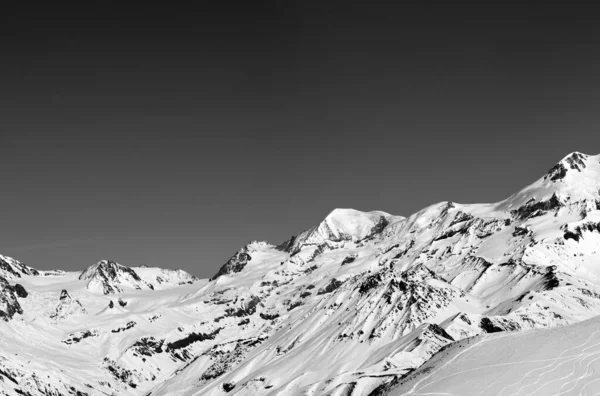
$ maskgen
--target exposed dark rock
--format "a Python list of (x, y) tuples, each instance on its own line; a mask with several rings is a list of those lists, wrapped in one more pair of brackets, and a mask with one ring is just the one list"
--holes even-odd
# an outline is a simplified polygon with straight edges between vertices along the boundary
[(247, 247), (244, 247), (241, 249), (227, 261), (211, 279), (210, 277), (210, 281), (216, 280), (219, 276), (235, 273), (241, 272), (243, 269), (251, 259), (251, 256), (248, 254)]
[(128, 348), (133, 351), (134, 355), (138, 353), (149, 357), (155, 354), (162, 353), (163, 351), (162, 347), (164, 344), (165, 339), (157, 340), (153, 337), (144, 337), (137, 341)]
[(98, 275), (103, 278), (110, 280), (115, 280), (120, 273), (126, 273), (130, 275), (133, 279), (137, 281), (141, 281), (141, 279), (137, 273), (133, 269), (110, 260), (103, 260), (95, 265), (90, 267), (82, 272), (79, 277), (80, 280), (89, 279), (94, 276)]
[(223, 386), (223, 388), (225, 392), (229, 392), (235, 388), (235, 384), (231, 383), (224, 383)]
[(504, 331), (504, 329), (498, 326), (488, 318), (487, 317), (483, 317), (480, 322), (480, 326), (485, 332), (490, 333), (500, 332)]
[(468, 324), (469, 325), (473, 324), (466, 314), (462, 313), (458, 315), (458, 319), (459, 319), (464, 322)]
[(83, 314), (87, 313), (78, 299), (73, 299), (70, 295), (67, 290), (63, 289), (61, 292), (59, 299), (59, 302), (54, 312), (50, 316), (50, 318), (59, 319), (63, 319), (70, 315), (75, 314)]
[(343, 266), (351, 263), (355, 261), (356, 260), (356, 256), (350, 255), (352, 256), (348, 256), (342, 261), (341, 266)]
[(273, 320), (279, 317), (279, 314), (277, 313), (272, 314), (264, 313), (260, 313), (259, 315), (262, 319), (267, 320)]
[(464, 211), (458, 211), (449, 226), (450, 227), (454, 226), (456, 224), (466, 221), (472, 220), (474, 218), (471, 214), (463, 212)]
[(566, 168), (562, 163), (558, 163), (550, 169), (544, 179), (546, 179), (550, 178), (550, 180), (554, 182), (555, 181), (561, 180), (565, 177), (567, 173), (567, 169)]
[(580, 233), (574, 232), (568, 230), (564, 233), (563, 237), (565, 240), (572, 239), (576, 241), (577, 242), (579, 242), (581, 235)]
[(21, 305), (19, 303), (15, 294), (15, 290), (13, 286), (9, 285), (8, 281), (4, 278), (0, 276), (0, 319), (7, 321), (13, 318), (15, 314), (22, 314), (23, 312)]
[(296, 236), (292, 236), (290, 239), (284, 242), (277, 246), (276, 247), (278, 250), (286, 252), (291, 253), (291, 252), (295, 245), (297, 238)]
[[(494, 317), (493, 319), (488, 317), (482, 317), (480, 323), (480, 328), (484, 330), (485, 332), (490, 333), (505, 331), (512, 331), (521, 330), (521, 325), (517, 322), (509, 318), (501, 317)], [(524, 316), (523, 319), (527, 319)]]
[(128, 303), (125, 301), (121, 299), (118, 299), (118, 302), (121, 307), (123, 307), (127, 306)]
[(432, 240), (434, 241), (438, 241), (450, 238), (458, 234), (464, 234), (468, 232), (468, 228), (469, 224), (466, 224), (459, 227), (447, 229), (447, 230), (437, 237)]
[(136, 272), (131, 268), (109, 260), (103, 260), (89, 267), (82, 272), (79, 277), (80, 280), (89, 280), (88, 285), (88, 289), (93, 283), (94, 287), (100, 286), (104, 295), (118, 293), (122, 291), (119, 284), (126, 282), (139, 291), (143, 287), (147, 287), (152, 290), (155, 288), (152, 285), (142, 280)]
[(99, 332), (95, 331), (87, 330), (81, 332), (70, 334), (68, 339), (61, 341), (64, 343), (68, 345), (75, 344), (73, 343), (78, 343), (82, 340), (86, 338), (93, 337), (97, 337)]
[(450, 341), (453, 342), (456, 340), (446, 332), (443, 328), (436, 324), (428, 324), (428, 329), (438, 336), (445, 338)]
[(305, 270), (304, 271), (305, 274), (309, 274), (313, 272), (318, 268), (317, 265), (314, 265), (310, 267)]
[(398, 260), (406, 255), (415, 245), (415, 240), (411, 239), (409, 243), (402, 248), (391, 260), (390, 265), (392, 265), (397, 260)]
[(548, 172), (544, 179), (548, 179), (548, 177), (551, 181), (555, 181), (562, 180), (566, 175), (569, 168), (580, 172), (586, 167), (585, 160), (586, 156), (580, 153), (575, 152), (551, 168)]
[(576, 170), (580, 172), (585, 168), (586, 168), (586, 165), (584, 161), (587, 157), (581, 153), (575, 152), (565, 159), (570, 168)]
[(264, 341), (266, 338), (260, 337), (250, 339), (236, 341), (233, 350), (230, 350), (229, 345), (224, 344), (216, 345), (208, 351), (203, 354), (209, 356), (214, 363), (203, 372), (199, 379), (200, 383), (202, 384), (219, 377), (229, 371), (241, 362), (249, 351)]
[(371, 230), (369, 234), (365, 239), (367, 239), (373, 237), (373, 236), (381, 233), (389, 223), (389, 222), (386, 217), (382, 216), (381, 216), (376, 224)]
[(18, 381), (9, 373), (1, 369), (0, 370), (0, 375), (3, 376), (12, 382), (18, 385)]
[(37, 276), (40, 274), (37, 270), (26, 265), (16, 260), (8, 258), (4, 258), (0, 257), (0, 274), (2, 274), (9, 279), (13, 278), (20, 278), (24, 275), (28, 275)]
[(546, 268), (547, 271), (543, 278), (544, 283), (543, 284), (544, 290), (551, 290), (559, 286), (560, 282), (558, 277), (555, 271), (557, 267), (553, 266), (551, 266)]
[(0, 271), (3, 271), (7, 276), (10, 275), (19, 278), (21, 277), (21, 274), (13, 269), (13, 267), (7, 262), (1, 259), (0, 260)]
[(59, 297), (59, 301), (71, 300), (70, 299), (72, 298), (66, 289), (63, 289)]
[(107, 306), (111, 309), (114, 308), (114, 303), (112, 300), (109, 302), (109, 306)]
[(525, 236), (529, 234), (530, 230), (525, 227), (516, 226), (515, 229), (512, 234), (513, 237), (521, 236)]
[(183, 338), (167, 344), (166, 352), (174, 351), (188, 346), (193, 343), (202, 341), (207, 340), (212, 340), (218, 335), (222, 328), (218, 328), (212, 332), (207, 334), (205, 333), (191, 333), (187, 336)]
[(136, 325), (136, 322), (134, 321), (129, 321), (125, 326), (114, 329), (110, 331), (113, 333), (119, 333), (119, 332), (128, 330), (132, 328)]
[(334, 291), (338, 288), (344, 283), (334, 278), (326, 285), (326, 286), (318, 290), (317, 295), (320, 295), (330, 293)]
[(596, 232), (600, 233), (600, 222), (597, 223), (593, 222), (588, 222), (583, 224), (579, 225), (573, 230), (566, 229), (563, 236), (564, 240), (572, 239), (578, 242), (583, 236), (583, 232), (586, 231), (592, 232)]
[(365, 294), (370, 290), (378, 286), (382, 280), (381, 273), (377, 273), (372, 275), (371, 275), (363, 282), (359, 288), (359, 293), (364, 295)]
[(21, 284), (16, 284), (13, 288), (17, 296), (21, 298), (25, 298), (28, 296), (28, 292), (26, 290)]
[(133, 382), (131, 370), (126, 369), (119, 367), (116, 363), (105, 357), (104, 361), (106, 365), (107, 370), (117, 379), (133, 388), (138, 386)]
[(533, 202), (531, 200), (519, 208), (510, 212), (519, 220), (524, 220), (529, 218), (536, 217), (542, 215), (551, 210), (557, 209), (563, 206), (563, 205), (559, 200), (555, 193), (551, 198), (545, 201)]
[(299, 306), (303, 305), (305, 304), (301, 301), (298, 301), (294, 302), (289, 305), (287, 310), (290, 311), (294, 309)]
[(256, 296), (251, 296), (245, 304), (241, 307), (237, 309), (233, 308), (229, 308), (225, 310), (226, 314), (225, 316), (228, 317), (234, 316), (238, 317), (242, 317), (251, 315), (255, 313), (257, 305), (260, 303), (260, 298)]

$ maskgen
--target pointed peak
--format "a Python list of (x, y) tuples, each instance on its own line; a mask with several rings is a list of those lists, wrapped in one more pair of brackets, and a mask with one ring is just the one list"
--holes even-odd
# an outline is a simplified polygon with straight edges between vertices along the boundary
[(64, 300), (70, 300), (71, 298), (71, 296), (70, 295), (66, 289), (63, 289), (61, 292), (59, 299), (59, 300), (63, 301)]
[(100, 291), (106, 294), (117, 293), (122, 291), (122, 284), (137, 289), (146, 288), (153, 289), (153, 285), (143, 281), (137, 273), (131, 268), (109, 260), (101, 260), (101, 261), (89, 267), (81, 272), (79, 279), (88, 281), (87, 288), (92, 291)]
[(544, 180), (548, 180), (554, 182), (562, 181), (567, 175), (573, 172), (580, 173), (584, 171), (590, 164), (590, 159), (595, 157), (575, 151), (566, 156), (550, 169), (544, 177)]
[(109, 272), (113, 276), (112, 274), (116, 272), (125, 271), (129, 272), (133, 271), (130, 268), (113, 261), (109, 260), (101, 260), (82, 271), (79, 277), (80, 280), (92, 278), (94, 276), (99, 273)]

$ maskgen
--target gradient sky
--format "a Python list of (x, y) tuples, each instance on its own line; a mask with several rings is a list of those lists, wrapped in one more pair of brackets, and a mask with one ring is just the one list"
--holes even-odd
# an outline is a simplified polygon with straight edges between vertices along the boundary
[(202, 9), (129, 7), (117, 3), (29, 9), (3, 8), (0, 23), (0, 252), (39, 268), (82, 269), (106, 257), (124, 264), (182, 268), (198, 276), (209, 277), (242, 245), (253, 239), (278, 243), (322, 220), (336, 206), (408, 215), (432, 203), (447, 200), (466, 203), (498, 201), (540, 177), (555, 163), (571, 151), (600, 153), (600, 17), (595, 8), (549, 6), (537, 1), (527, 5), (382, 5), (345, 2), (273, 2), (214, 2)]

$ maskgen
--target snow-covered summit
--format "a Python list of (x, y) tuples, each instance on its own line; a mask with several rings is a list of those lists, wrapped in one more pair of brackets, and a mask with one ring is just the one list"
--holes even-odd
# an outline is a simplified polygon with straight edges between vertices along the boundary
[(88, 280), (87, 289), (93, 292), (101, 292), (104, 294), (110, 294), (122, 292), (123, 288), (144, 289), (153, 289), (152, 285), (141, 279), (139, 275), (131, 268), (109, 260), (103, 260), (82, 271), (78, 280)]
[(170, 286), (176, 286), (186, 284), (192, 284), (200, 279), (181, 269), (175, 269), (141, 266), (140, 267), (132, 268), (140, 277), (144, 281), (156, 288), (162, 288)]
[(571, 202), (587, 200), (600, 200), (600, 155), (593, 156), (577, 152), (573, 152), (565, 157), (550, 169), (544, 176), (507, 199), (499, 203), (499, 209), (503, 210), (516, 208), (531, 200), (538, 202), (548, 200), (554, 195), (563, 200), (567, 200)]
[(343, 209), (339, 208), (332, 211), (317, 228), (317, 232), (323, 237), (332, 241), (349, 240), (359, 240), (369, 236), (381, 230), (387, 225), (390, 214), (381, 211), (363, 212), (352, 209)]
[(318, 245), (330, 242), (352, 241), (356, 242), (372, 236), (383, 231), (388, 224), (393, 220), (395, 221), (404, 218), (399, 216), (393, 216), (388, 213), (380, 211), (363, 212), (353, 209), (346, 209), (338, 208), (329, 213), (322, 222), (287, 241), (280, 245), (281, 249), (292, 252), (297, 251), (304, 245)]

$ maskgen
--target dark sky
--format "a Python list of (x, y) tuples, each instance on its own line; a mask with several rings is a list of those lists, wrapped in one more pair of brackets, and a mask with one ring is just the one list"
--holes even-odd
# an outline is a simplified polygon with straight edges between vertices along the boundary
[(335, 206), (408, 215), (437, 201), (476, 202), (499, 201), (537, 178), (566, 154), (576, 150), (591, 154), (600, 153), (600, 35), (598, 10), (590, 7), (547, 5), (540, 2), (510, 6), (422, 3), (418, 6), (344, 2), (266, 2), (197, 2), (196, 8), (133, 6), (107, 2), (80, 6), (17, 9), (4, 6), (0, 22), (0, 251), (39, 268), (81, 269), (105, 257), (132, 266), (143, 264), (184, 269), (203, 277), (211, 276), (242, 244), (255, 239), (278, 243), (320, 221)]

